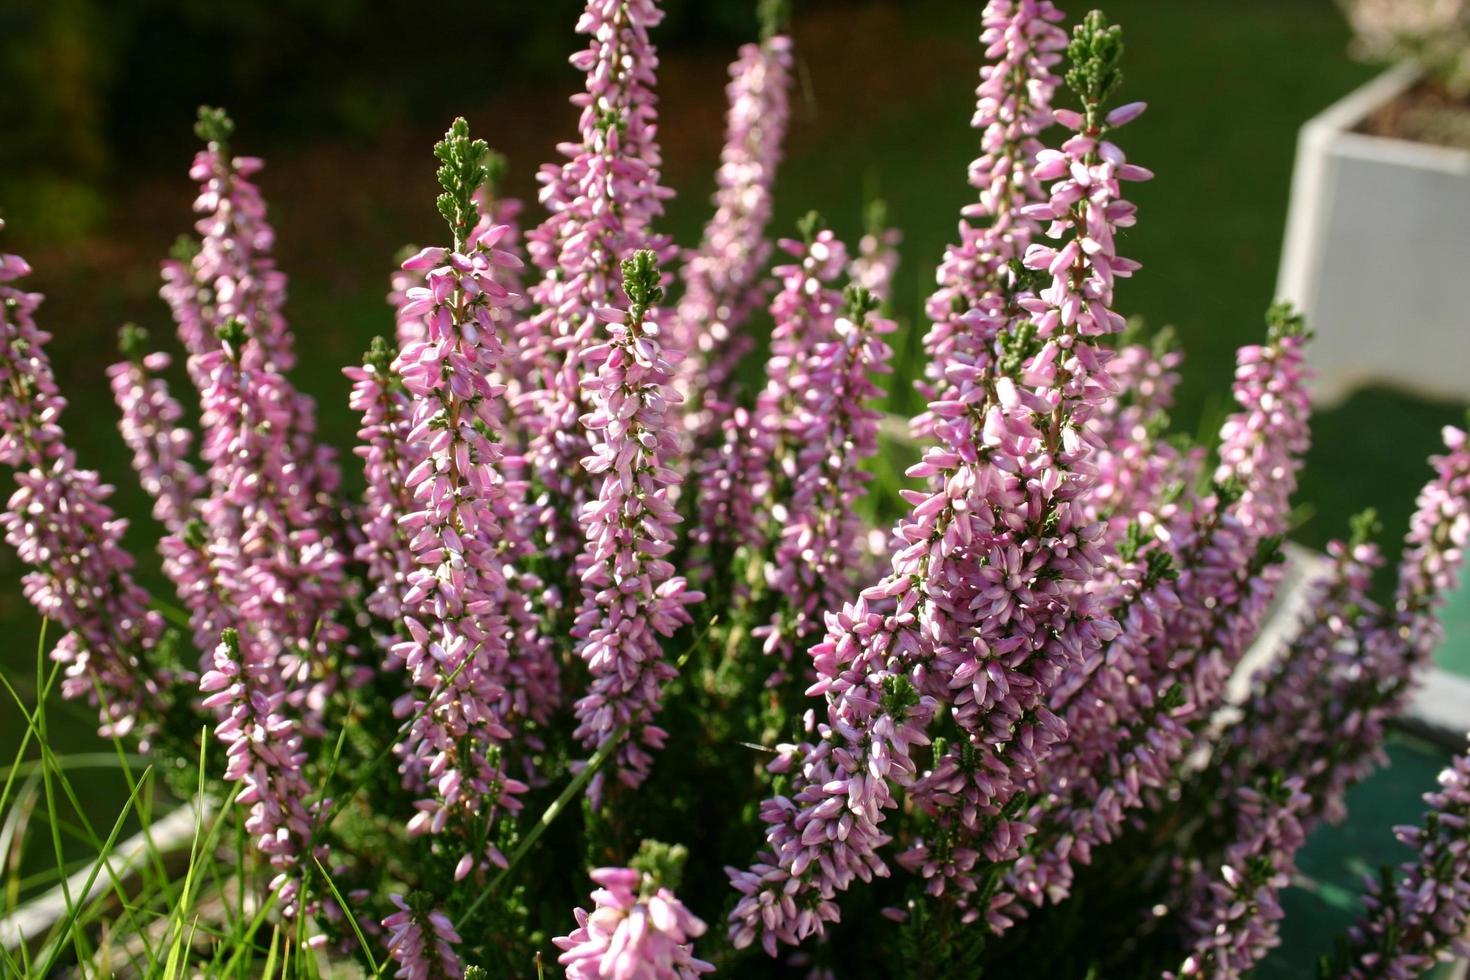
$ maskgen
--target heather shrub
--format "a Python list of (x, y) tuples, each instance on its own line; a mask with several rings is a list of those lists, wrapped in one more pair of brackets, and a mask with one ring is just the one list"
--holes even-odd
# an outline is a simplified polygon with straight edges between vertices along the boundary
[(1461, 0), (1342, 0), (1355, 36), (1355, 45), (1359, 55), (1375, 61), (1411, 60), (1421, 65), (1429, 75), (1442, 82), (1451, 93), (1462, 97), (1470, 93), (1470, 7)]
[[(132, 326), (108, 375), (174, 596), (151, 597), (138, 583), (107, 488), (74, 457), (25, 259), (0, 255), (0, 454), (18, 483), (0, 522), (28, 571), (24, 594), (59, 634), (44, 687), (91, 705), (135, 787), (122, 816), (174, 795), (195, 830), (181, 871), (152, 843), (140, 868), (114, 867), (116, 837), (84, 828), (99, 853), (53, 928), (4, 956), (15, 974), (231, 975), (566, 976), (628, 979), (700, 976), (1240, 976), (1278, 944), (1282, 893), (1312, 827), (1344, 816), (1346, 790), (1382, 764), (1384, 738), (1441, 638), (1435, 612), (1456, 584), (1470, 521), (1470, 445), (1452, 428), (1431, 465), (1392, 587), (1367, 514), (1330, 548), (1296, 629), (1233, 700), (1229, 689), (1281, 590), (1292, 493), (1310, 440), (1306, 323), (1284, 305), (1270, 309), (1261, 341), (1238, 351), (1232, 411), (1209, 446), (1170, 433), (1168, 414), (1184, 358), (1169, 336), (1130, 324), (1115, 289), (1141, 268), (1125, 254), (1139, 217), (1127, 189), (1154, 176), (1124, 150), (1143, 103), (1121, 101), (1123, 34), (1096, 11), (1070, 27), (1049, 0), (991, 0), (984, 10), (973, 189), (925, 310), (923, 410), (909, 421), (879, 413), (898, 327), (886, 309), (902, 238), (881, 219), (851, 248), (812, 214), (787, 238), (768, 228), (795, 67), (778, 3), (731, 66), (726, 142), (702, 241), (682, 249), (663, 236), (653, 0), (590, 0), (581, 18), (579, 130), (541, 170), (538, 217), (499, 192), (504, 163), (458, 119), (436, 146), (442, 240), (407, 252), (391, 278), (385, 334), (348, 368), (364, 492), (342, 493), (343, 457), (315, 437), (314, 402), (289, 380), (297, 355), (267, 211), (227, 114), (200, 110), (194, 229), (162, 264), (162, 289), (199, 407), (197, 432), (165, 378), (172, 357)], [(1366, 889), (1361, 922), (1323, 964), (1326, 975), (1410, 977), (1455, 947), (1468, 923), (1466, 758), (1456, 760), (1408, 841), (1417, 857)], [(45, 745), (44, 704), (26, 709), (50, 800), (70, 784)], [(904, 468), (903, 490), (874, 509), (870, 475), (879, 464)], [(18, 813), (13, 768), (0, 803)]]

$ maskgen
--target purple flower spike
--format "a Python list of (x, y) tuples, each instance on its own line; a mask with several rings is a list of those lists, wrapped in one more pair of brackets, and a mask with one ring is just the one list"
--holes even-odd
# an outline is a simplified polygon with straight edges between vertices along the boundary
[(462, 976), (463, 966), (453, 947), (463, 941), (445, 914), (433, 907), (431, 896), (416, 891), (405, 898), (396, 894), (389, 897), (397, 910), (383, 920), (382, 925), (388, 932), (386, 945), (391, 958), (399, 963), (399, 969), (392, 975), (403, 980), (437, 980), (441, 978)]
[(307, 854), (326, 861), (326, 847), (313, 843), (317, 807), (330, 807), (330, 801), (307, 802), (320, 795), (302, 773), (307, 760), (298, 726), (285, 709), (285, 700), (274, 658), (245, 652), (234, 629), (226, 629), (214, 653), (212, 667), (201, 675), (198, 689), (205, 695), (202, 704), (219, 718), (214, 734), (226, 748), (225, 780), (243, 784), (236, 802), (250, 809), (244, 826), (278, 874), (269, 886), (288, 917), (301, 913), (299, 898)]
[[(674, 367), (664, 349), (654, 307), (662, 296), (655, 254), (644, 249), (622, 264), (628, 309), (599, 311), (609, 338), (586, 352), (584, 360), (589, 372), (582, 382), (592, 409), (583, 419), (593, 448), (582, 464), (600, 483), (596, 498), (582, 510), (587, 545), (580, 561), (583, 601), (572, 630), (592, 677), (588, 692), (576, 703), (577, 737), (587, 748), (601, 748), (626, 731), (613, 760), (621, 783), (634, 788), (648, 776), (652, 751), (661, 748), (666, 733), (654, 723), (663, 687), (676, 673), (664, 656), (660, 641), (691, 621), (687, 607), (704, 599), (677, 576), (667, 556), (673, 551), (678, 516), (671, 495), (681, 480), (670, 464), (678, 452), (677, 396), (672, 385)], [(603, 799), (604, 774), (600, 772), (588, 786), (593, 801)]]
[(391, 658), (404, 666), (413, 689), (393, 706), (399, 717), (417, 716), (398, 749), (405, 786), (423, 794), (407, 827), (411, 835), (452, 833), (474, 869), (505, 861), (493, 844), (478, 848), (476, 831), (502, 811), (516, 812), (525, 784), (507, 775), (503, 749), (512, 736), (502, 712), (508, 631), (504, 610), (506, 582), (498, 547), (504, 533), (498, 510), (506, 495), (501, 442), (505, 386), (494, 381), (504, 355), (503, 336), (514, 298), (500, 282), (500, 270), (516, 266), (515, 257), (496, 248), (508, 229), (483, 223), (472, 198), (484, 181), (485, 143), (469, 139), (467, 124), (459, 118), (437, 148), (445, 191), (440, 206), (454, 234), (453, 248), (427, 248), (403, 263), (406, 269), (425, 273), (425, 285), (411, 288), (401, 314), (421, 319), (419, 338), (403, 346), (392, 366), (413, 404), (404, 440), (414, 461), (405, 479), (412, 509), (398, 520), (415, 562), (402, 597), (402, 639), (392, 647)]
[(658, 60), (648, 34), (664, 17), (655, 0), (589, 0), (576, 28), (592, 41), (572, 57), (572, 66), (586, 74), (586, 89), (571, 99), (581, 109), (578, 141), (561, 145), (566, 162), (542, 166), (540, 201), (551, 214), (527, 236), (530, 259), (543, 276), (529, 291), (536, 313), (517, 328), (520, 356), (526, 363), (528, 391), (516, 414), (526, 416), (535, 430), (528, 449), (529, 475), (538, 488), (537, 545), (553, 560), (571, 565), (583, 541), (578, 516), (592, 494), (579, 462), (588, 452), (588, 440), (578, 421), (589, 409), (581, 386), (586, 352), (598, 343), (597, 311), (617, 304), (619, 262), (641, 248), (651, 248), (664, 260), (672, 252), (667, 238), (651, 231), (671, 193), (661, 185), (654, 83)]
[(0, 442), (0, 462), (14, 470), (17, 486), (0, 517), (7, 541), (31, 570), (23, 577), (23, 593), (38, 611), (67, 631), (51, 655), (66, 666), (61, 691), (66, 698), (82, 698), (99, 709), (101, 736), (125, 736), (139, 724), (155, 721), (163, 691), (173, 679), (146, 664), (164, 629), (160, 615), (150, 609), (150, 597), (132, 578), (133, 561), (121, 543), (128, 524), (105, 503), (113, 488), (101, 483), (96, 473), (78, 468), (58, 421), (66, 401), (60, 396), (45, 348), (51, 337), (33, 319), (42, 297), (11, 284), (31, 271), (26, 261), (17, 255), (0, 253)]
[(981, 43), (988, 63), (982, 67), (973, 126), (981, 131), (981, 156), (970, 165), (970, 181), (980, 197), (962, 213), (959, 244), (948, 246), (938, 272), (939, 289), (928, 300), (925, 311), (934, 325), (923, 341), (929, 360), (921, 390), (931, 397), (945, 386), (948, 369), (956, 354), (972, 354), (984, 341), (964, 315), (971, 311), (994, 312), (1004, 302), (1008, 262), (1021, 258), (1041, 227), (1039, 220), (1023, 213), (1026, 207), (1046, 200), (1033, 166), (1042, 147), (1037, 137), (1052, 124), (1051, 101), (1061, 80), (1054, 71), (1068, 43), (1065, 31), (1058, 25), (1063, 16), (1049, 0), (990, 0), (983, 10)]
[(671, 344), (687, 354), (678, 371), (678, 387), (687, 393), (687, 409), (697, 442), (702, 431), (722, 423), (725, 412), (716, 404), (726, 398), (730, 377), (753, 341), (739, 331), (763, 300), (760, 277), (772, 249), (766, 233), (772, 210), (772, 192), (788, 121), (793, 59), (791, 38), (778, 32), (757, 44), (744, 44), (730, 70), (725, 142), (716, 176), (715, 213), (705, 226), (700, 247), (689, 256), (680, 271), (685, 288), (672, 322), (676, 328)]
[(170, 357), (164, 352), (144, 354), (140, 346), (146, 342), (146, 333), (134, 327), (124, 327), (124, 343), (129, 359), (107, 369), (114, 397), (121, 414), (119, 427), (123, 440), (133, 453), (133, 466), (145, 491), (154, 499), (153, 515), (169, 532), (178, 533), (195, 513), (195, 506), (207, 485), (188, 458), (194, 439), (192, 431), (179, 424), (184, 412), (180, 404), (172, 397), (164, 380), (156, 375), (169, 367)]
[(564, 951), (557, 961), (565, 967), (568, 980), (689, 980), (713, 971), (714, 966), (693, 956), (692, 942), (706, 931), (706, 924), (689, 912), (670, 888), (658, 884), (653, 874), (631, 868), (599, 868), (590, 873), (598, 888), (592, 892), (593, 908), (590, 913), (580, 908), (574, 910), (577, 928), (567, 936), (554, 938), (555, 945)]

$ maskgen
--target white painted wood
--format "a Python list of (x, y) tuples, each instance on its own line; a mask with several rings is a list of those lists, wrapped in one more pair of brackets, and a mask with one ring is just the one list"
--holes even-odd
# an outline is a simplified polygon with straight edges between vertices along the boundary
[(1413, 86), (1420, 74), (1407, 63), (1386, 72), (1306, 123), (1300, 133), (1277, 293), (1300, 307), (1318, 336), (1309, 356), (1318, 374), (1313, 397), (1328, 405), (1368, 383), (1386, 384), (1427, 396), (1455, 399), (1470, 397), (1470, 303), (1465, 302), (1465, 278), (1470, 272), (1470, 152), (1352, 132), (1371, 111)]

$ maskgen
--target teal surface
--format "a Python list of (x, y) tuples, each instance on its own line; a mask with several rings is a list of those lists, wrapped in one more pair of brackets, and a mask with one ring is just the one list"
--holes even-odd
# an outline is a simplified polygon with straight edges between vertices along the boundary
[(1470, 678), (1470, 580), (1466, 580), (1450, 599), (1442, 613), (1442, 620), (1445, 630), (1445, 639), (1435, 656), (1435, 662), (1444, 669)]
[(1381, 864), (1398, 864), (1412, 853), (1394, 837), (1393, 827), (1419, 823), (1424, 811), (1422, 795), (1436, 786), (1436, 777), (1451, 759), (1446, 751), (1408, 737), (1393, 737), (1389, 745), (1390, 765), (1371, 776), (1348, 794), (1349, 819), (1341, 826), (1323, 826), (1314, 831), (1300, 857), (1300, 870), (1307, 884), (1289, 889), (1282, 899), (1286, 915), (1282, 930), (1282, 946), (1269, 957), (1256, 974), (1264, 980), (1283, 980), (1315, 977), (1317, 957), (1332, 950), (1337, 937), (1356, 921), (1365, 875), (1376, 875)]

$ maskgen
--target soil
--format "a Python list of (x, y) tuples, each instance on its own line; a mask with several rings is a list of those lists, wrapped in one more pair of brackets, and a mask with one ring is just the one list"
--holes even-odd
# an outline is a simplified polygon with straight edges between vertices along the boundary
[(1454, 96), (1435, 81), (1423, 81), (1374, 111), (1358, 126), (1358, 131), (1367, 134), (1460, 149), (1470, 150), (1470, 97)]

